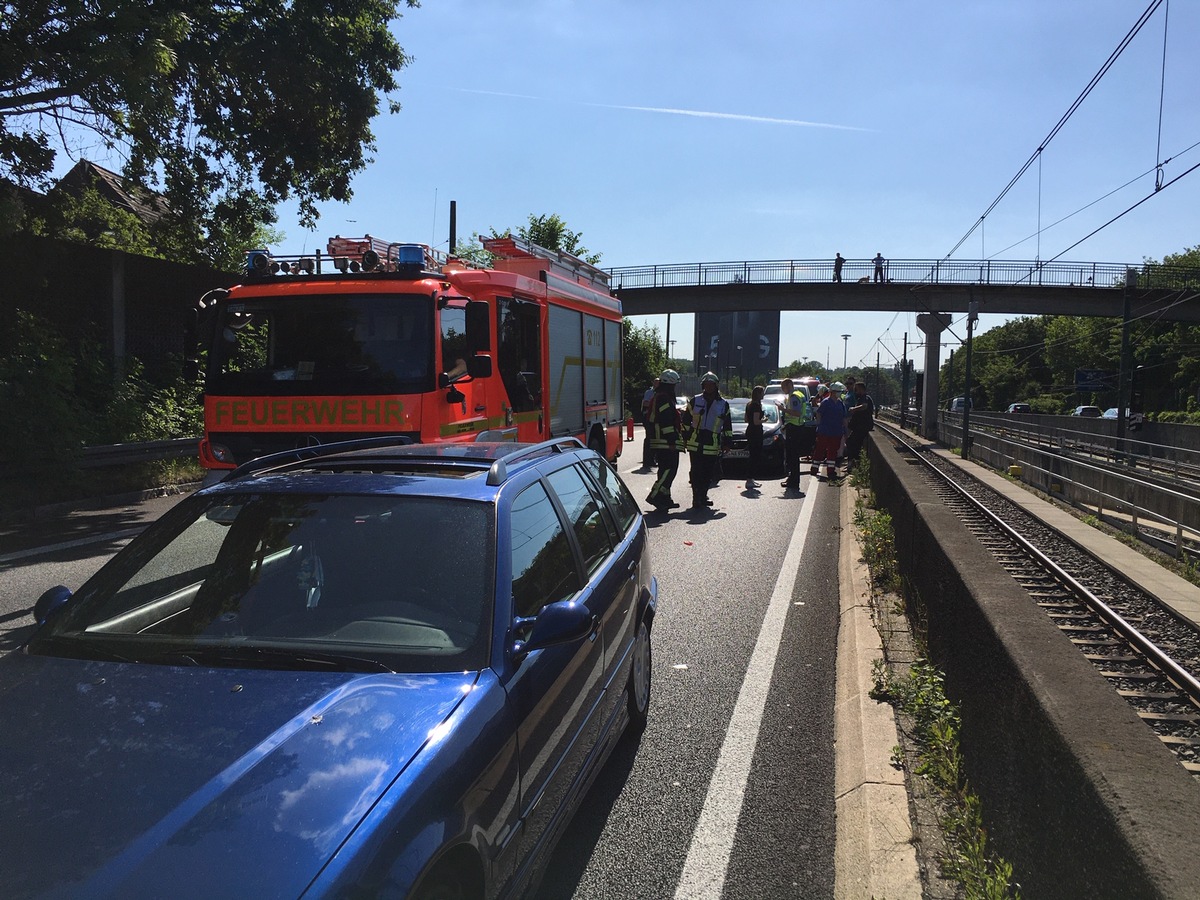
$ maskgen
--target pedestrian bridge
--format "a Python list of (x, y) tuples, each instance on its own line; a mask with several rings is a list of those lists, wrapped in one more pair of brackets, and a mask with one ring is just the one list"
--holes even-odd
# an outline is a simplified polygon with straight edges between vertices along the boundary
[(806, 260), (734, 261), (609, 268), (611, 286), (621, 300), (625, 315), (739, 311), (823, 310), (966, 313), (971, 302), (978, 302), (979, 313), (1015, 315), (1064, 315), (1122, 317), (1127, 272), (1131, 270), (1138, 276), (1130, 294), (1131, 314), (1173, 321), (1200, 322), (1200, 269), (1171, 266), (1091, 262), (992, 260), (886, 260), (883, 282), (873, 282), (874, 265), (871, 260), (846, 259), (841, 282), (833, 282), (833, 259)]

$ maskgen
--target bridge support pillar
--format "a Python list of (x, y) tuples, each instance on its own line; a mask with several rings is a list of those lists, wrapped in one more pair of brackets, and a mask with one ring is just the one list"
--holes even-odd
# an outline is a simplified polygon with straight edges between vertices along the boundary
[(917, 315), (916, 323), (925, 335), (925, 363), (923, 383), (923, 395), (921, 399), (921, 435), (930, 440), (936, 440), (938, 431), (938, 409), (940, 350), (940, 335), (950, 324), (952, 320), (950, 314), (940, 313), (927, 313)]

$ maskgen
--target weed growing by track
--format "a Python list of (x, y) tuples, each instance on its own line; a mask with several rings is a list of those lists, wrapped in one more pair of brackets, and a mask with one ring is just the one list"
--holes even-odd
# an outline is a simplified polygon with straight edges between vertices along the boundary
[(885, 657), (874, 666), (875, 686), (871, 696), (896, 707), (906, 746), (893, 749), (894, 764), (908, 768), (910, 779), (919, 778), (930, 789), (945, 839), (945, 849), (938, 858), (943, 876), (959, 883), (967, 900), (1008, 900), (1020, 897), (1019, 888), (1012, 884), (1012, 865), (988, 850), (979, 797), (971, 792), (964, 773), (959, 740), (961, 721), (957, 707), (945, 696), (944, 676), (928, 658), (924, 640), (919, 598), (903, 599), (907, 589), (896, 556), (894, 527), (889, 512), (876, 508), (865, 463), (856, 470), (850, 483), (860, 490), (854, 519), (864, 557), (871, 572), (872, 601), (878, 618), (908, 617), (915, 658), (904, 665), (888, 642), (893, 627), (881, 628)]

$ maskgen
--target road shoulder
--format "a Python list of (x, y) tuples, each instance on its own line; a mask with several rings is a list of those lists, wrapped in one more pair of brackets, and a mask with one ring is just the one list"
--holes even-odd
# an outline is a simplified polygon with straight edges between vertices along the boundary
[(871, 697), (875, 661), (883, 659), (882, 641), (872, 617), (868, 574), (854, 522), (856, 492), (847, 484), (841, 494), (842, 545), (839, 563), (840, 602), (835, 713), (835, 795), (836, 811), (835, 898), (887, 897), (891, 900), (923, 897), (909, 809), (909, 799), (903, 771), (892, 764), (892, 750), (900, 743), (893, 708)]

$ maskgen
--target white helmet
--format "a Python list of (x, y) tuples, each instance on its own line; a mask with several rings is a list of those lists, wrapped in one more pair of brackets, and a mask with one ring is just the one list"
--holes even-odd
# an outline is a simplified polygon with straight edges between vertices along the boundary
[(660, 376), (660, 380), (662, 384), (673, 385), (678, 385), (681, 379), (679, 373), (673, 369), (665, 369)]
[(701, 379), (701, 383), (720, 383), (717, 375), (710, 371), (704, 374)]

